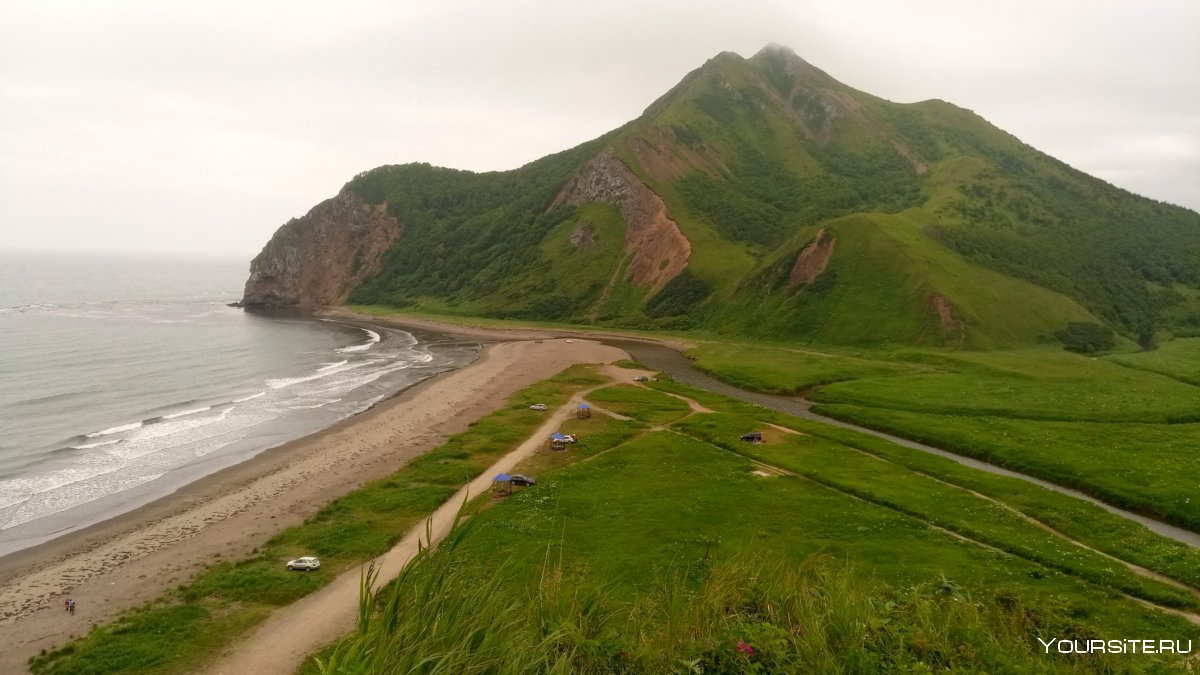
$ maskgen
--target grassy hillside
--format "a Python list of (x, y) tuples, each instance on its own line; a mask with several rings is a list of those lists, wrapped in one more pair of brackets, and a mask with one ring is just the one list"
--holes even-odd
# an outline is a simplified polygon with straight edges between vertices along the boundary
[[(405, 229), (376, 274), (354, 290), (350, 301), (441, 313), (573, 322), (646, 329), (700, 328), (738, 335), (853, 345), (906, 345), (994, 348), (1063, 340), (1068, 325), (1118, 333), (1117, 345), (1134, 341), (1148, 347), (1168, 331), (1186, 334), (1200, 324), (1200, 214), (1127, 193), (1042, 154), (970, 112), (939, 100), (899, 105), (847, 87), (783, 48), (768, 48), (749, 59), (725, 52), (691, 73), (635, 120), (601, 138), (511, 171), (479, 174), (420, 165), (382, 167), (357, 176), (349, 187), (370, 203), (386, 203)], [(582, 203), (562, 198), (602, 153), (611, 153), (630, 173), (630, 180), (651, 190), (691, 247), (683, 273), (667, 284), (634, 281), (628, 266), (650, 217), (645, 205), (631, 208), (620, 200), (642, 188), (609, 175), (609, 186)], [(1074, 343), (1078, 349), (1105, 349), (1103, 341)]]

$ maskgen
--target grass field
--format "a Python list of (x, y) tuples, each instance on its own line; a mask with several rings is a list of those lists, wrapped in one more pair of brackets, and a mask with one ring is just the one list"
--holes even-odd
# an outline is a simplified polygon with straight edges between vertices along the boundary
[(1200, 387), (1189, 383), (1200, 367), (1200, 339), (1179, 339), (1164, 344), (1159, 350), (1090, 358), (1051, 348), (990, 352), (905, 350), (850, 351), (819, 348), (786, 348), (707, 341), (692, 350), (698, 368), (732, 384), (770, 393), (792, 393), (819, 385), (823, 379), (834, 381), (804, 395), (817, 403), (816, 412), (951, 450), (1083, 491), (1116, 505), (1195, 529), (1200, 528), (1200, 500), (1195, 499), (1193, 481), (1178, 479), (1200, 471)]
[[(710, 672), (793, 672), (871, 672), (927, 666), (988, 671), (1156, 671), (1181, 665), (1169, 657), (1155, 662), (1106, 657), (1081, 661), (1040, 655), (1034, 636), (1148, 631), (1191, 636), (1197, 630), (1181, 619), (1150, 611), (1124, 594), (1184, 608), (1196, 607), (1195, 593), (1139, 576), (1124, 565), (1054, 535), (1015, 507), (933, 477), (938, 467), (923, 472), (819, 436), (772, 431), (762, 446), (736, 441), (738, 433), (770, 421), (809, 424), (708, 394), (704, 402), (730, 412), (691, 414), (662, 430), (643, 427), (603, 452), (540, 468), (539, 485), (504, 500), (479, 503), (462, 535), (382, 595), (364, 633), (322, 653), (326, 672), (381, 672), (419, 663), (456, 672), (690, 672), (686, 663)], [(630, 415), (635, 397), (645, 402), (649, 419), (675, 398), (631, 395), (628, 386), (595, 391), (591, 399), (621, 399)], [(655, 385), (687, 396), (699, 393), (671, 382)], [(784, 470), (759, 477), (756, 459)], [(1195, 553), (1178, 567), (1200, 570)], [(891, 452), (912, 452), (881, 441)], [(739, 642), (756, 648), (751, 659)]]
[(953, 361), (955, 372), (845, 382), (826, 387), (812, 399), (825, 403), (841, 403), (926, 413), (971, 415), (1039, 420), (1159, 423), (1200, 422), (1200, 388), (1154, 373), (1126, 368), (1103, 359), (1089, 358), (1054, 349), (995, 352), (961, 352), (945, 357)]
[(1184, 476), (1193, 476), (1200, 472), (1200, 424), (1146, 424), (1042, 421), (971, 415), (940, 415), (845, 405), (822, 405), (815, 408), (818, 412), (942, 447), (1090, 493), (1112, 504), (1195, 529), (1200, 529), (1200, 497), (1196, 493), (1194, 481), (1180, 479)]
[(1112, 355), (1106, 359), (1128, 367), (1159, 373), (1200, 387), (1200, 338), (1178, 338), (1162, 344), (1153, 351)]
[(705, 341), (688, 351), (698, 369), (740, 387), (776, 394), (794, 394), (813, 387), (845, 381), (919, 374), (935, 370), (934, 366), (886, 360), (881, 353), (869, 353), (865, 356), (858, 356), (851, 352), (834, 352), (829, 350), (809, 349), (785, 344), (714, 342)]

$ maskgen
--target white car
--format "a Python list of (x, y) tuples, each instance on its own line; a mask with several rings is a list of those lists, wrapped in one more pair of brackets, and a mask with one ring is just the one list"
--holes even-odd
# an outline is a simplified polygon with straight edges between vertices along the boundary
[(543, 411), (547, 410), (547, 405), (543, 403), (537, 403), (530, 406), (530, 410)]
[(288, 562), (286, 566), (289, 571), (313, 571), (319, 568), (321, 563), (317, 557), (302, 557)]

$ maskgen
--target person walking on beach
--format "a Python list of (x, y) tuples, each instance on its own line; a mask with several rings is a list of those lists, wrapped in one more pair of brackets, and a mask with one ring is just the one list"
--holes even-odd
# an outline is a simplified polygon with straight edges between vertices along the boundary
[(71, 602), (70, 598), (68, 598), (64, 600), (64, 610), (69, 612), (70, 608), (70, 602)]
[(67, 603), (68, 611), (73, 617), (75, 611), (75, 601), (72, 599), (68, 599)]

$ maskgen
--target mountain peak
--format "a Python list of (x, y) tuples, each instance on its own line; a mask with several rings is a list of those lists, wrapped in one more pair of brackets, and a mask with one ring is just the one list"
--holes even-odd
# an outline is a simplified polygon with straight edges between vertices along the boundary
[(820, 69), (805, 60), (789, 47), (773, 43), (764, 47), (747, 61), (769, 72), (775, 72), (797, 80), (820, 80), (829, 85), (837, 81)]
[(770, 43), (758, 51), (751, 59), (774, 58), (782, 58), (804, 60), (798, 56), (794, 50), (787, 46), (776, 43)]

